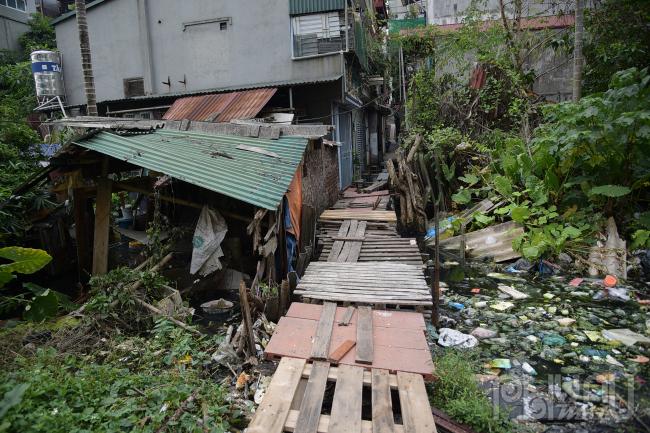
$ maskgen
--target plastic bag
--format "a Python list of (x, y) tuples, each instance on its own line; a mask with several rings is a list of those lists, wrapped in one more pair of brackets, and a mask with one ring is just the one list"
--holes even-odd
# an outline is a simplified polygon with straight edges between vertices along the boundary
[(201, 276), (205, 276), (222, 268), (219, 258), (224, 255), (221, 246), (220, 246), (227, 232), (227, 225), (224, 218), (215, 210), (211, 209), (206, 204), (203, 208), (199, 217), (193, 238), (193, 249), (191, 263), (190, 273), (195, 274), (198, 272)]

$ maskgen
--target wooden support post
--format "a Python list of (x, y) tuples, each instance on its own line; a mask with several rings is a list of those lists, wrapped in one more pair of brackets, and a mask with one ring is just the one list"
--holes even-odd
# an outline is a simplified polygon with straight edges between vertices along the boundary
[(91, 244), (90, 233), (88, 225), (87, 208), (87, 202), (88, 198), (82, 189), (73, 189), (74, 216), (75, 224), (75, 232), (77, 256), (78, 276), (79, 281), (86, 281), (91, 272), (92, 267), (90, 250)]
[(242, 281), (239, 288), (239, 294), (241, 306), (242, 314), (246, 336), (246, 340), (248, 347), (250, 355), (255, 355), (256, 352), (255, 347), (255, 343), (251, 315), (249, 302), (248, 301), (247, 290), (244, 282)]
[(290, 303), (290, 290), (289, 281), (285, 279), (286, 280), (282, 280), (280, 288), (280, 295), (279, 299), (280, 303), (280, 315), (284, 315), (287, 311), (289, 307)]
[(111, 193), (112, 189), (111, 180), (105, 177), (97, 179), (97, 189), (95, 215), (94, 241), (92, 275), (101, 275), (106, 273), (108, 269), (108, 258), (109, 236), (110, 221)]
[(440, 230), (439, 221), (439, 214), (438, 201), (434, 201), (434, 213), (435, 237), (434, 271), (432, 297), (433, 305), (431, 317), (433, 326), (438, 327), (439, 321), (440, 284), (439, 286), (440, 272), (440, 249), (439, 228)]

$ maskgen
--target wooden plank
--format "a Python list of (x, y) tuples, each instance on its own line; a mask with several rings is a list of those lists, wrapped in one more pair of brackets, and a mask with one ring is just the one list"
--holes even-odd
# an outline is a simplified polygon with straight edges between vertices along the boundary
[(348, 326), (351, 320), (355, 310), (355, 307), (351, 306), (348, 306), (341, 321), (337, 324), (340, 326)]
[[(299, 412), (296, 410), (291, 410), (285, 424), (285, 430), (293, 433)], [(329, 428), (331, 416), (327, 415), (321, 415), (320, 418), (317, 430), (317, 433), (327, 433), (330, 431)], [(372, 428), (372, 421), (361, 420), (361, 433), (373, 433)], [(396, 425), (394, 432), (397, 433), (404, 433), (404, 428), (400, 425)]]
[(264, 398), (247, 429), (248, 433), (281, 433), (288, 415), (293, 397), (301, 378), (305, 363), (305, 359), (300, 359), (285, 357), (281, 360), (268, 388)]
[(397, 371), (398, 389), (402, 416), (405, 432), (410, 433), (435, 433), (436, 429), (423, 378), (421, 375)]
[[(421, 315), (416, 313), (404, 311), (375, 311), (373, 313), (373, 329), (377, 332), (377, 328), (393, 328), (425, 331), (426, 325)], [(300, 318), (315, 321), (319, 321), (322, 305), (293, 302), (286, 315), (287, 317)], [(337, 313), (335, 317), (335, 322), (339, 323), (343, 322), (349, 309), (355, 309), (351, 306), (349, 307), (337, 307)], [(349, 323), (356, 324), (356, 318), (353, 314)]]
[(329, 353), (329, 348), (333, 325), (334, 319), (336, 312), (336, 304), (331, 302), (326, 302), (321, 313), (320, 319), (318, 323), (312, 347), (311, 357), (315, 359), (327, 360)]
[(372, 221), (391, 222), (396, 222), (397, 218), (394, 211), (370, 210), (366, 210), (358, 209), (360, 210), (348, 209), (329, 209), (322, 213), (319, 219), (324, 220), (347, 220), (352, 219)]
[[(328, 373), (328, 381), (332, 382), (336, 382), (338, 378), (338, 367), (334, 366), (330, 366)], [(372, 376), (370, 371), (364, 369), (363, 382), (363, 386), (372, 386)], [(389, 374), (389, 386), (391, 390), (397, 390), (398, 388), (397, 378), (395, 374)], [(312, 363), (306, 363), (303, 370), (302, 377), (305, 378), (309, 378), (312, 370)], [(384, 369), (379, 369), (382, 370), (389, 371)], [(296, 406), (296, 410), (298, 409)]]
[[(336, 262), (346, 262), (351, 248), (353, 243), (345, 242), (341, 251), (339, 255), (336, 260)], [(358, 227), (359, 221), (357, 220), (350, 220), (349, 235), (353, 236), (356, 232)]]
[(330, 355), (329, 358), (330, 362), (335, 363), (333, 364), (338, 364), (339, 362), (347, 353), (350, 350), (355, 346), (356, 342), (352, 340), (346, 340), (338, 346)]
[(394, 418), (393, 414), (389, 380), (390, 376), (388, 370), (376, 369), (372, 369), (372, 415), (373, 433), (393, 433), (395, 428)]
[[(333, 245), (327, 260), (329, 262), (335, 262), (337, 259), (343, 247), (344, 243), (343, 241), (336, 241)], [(350, 221), (346, 219), (341, 225), (338, 231), (338, 236), (345, 237), (348, 233), (350, 225)]]
[(338, 367), (338, 374), (332, 406), (330, 423), (328, 433), (361, 433), (361, 420), (363, 377), (363, 369), (355, 366), (342, 365)]
[(239, 293), (240, 301), (246, 336), (249, 353), (250, 355), (254, 355), (256, 353), (255, 348), (255, 342), (254, 337), (251, 317), (250, 308), (248, 301), (247, 290), (244, 281), (240, 281)]
[(300, 404), (299, 414), (294, 432), (299, 433), (316, 433), (320, 417), (324, 395), (328, 377), (328, 372), (330, 367), (327, 362), (314, 361), (301, 405)]
[(373, 360), (373, 336), (372, 309), (369, 307), (358, 307), (357, 310), (358, 314), (357, 327), (357, 339), (356, 362), (367, 364), (372, 364)]
[(112, 184), (110, 179), (102, 177), (97, 180), (97, 189), (95, 213), (94, 243), (93, 254), (92, 275), (101, 275), (106, 273), (108, 268), (109, 233), (110, 219), (111, 197)]
[[(358, 261), (362, 246), (362, 243), (356, 242), (350, 244), (351, 245), (349, 253), (347, 259), (348, 262), (356, 262)], [(356, 232), (356, 237), (364, 237), (367, 222), (362, 220), (358, 225)]]
[(432, 301), (400, 299), (386, 297), (379, 299), (371, 295), (362, 295), (342, 294), (330, 293), (308, 292), (303, 292), (299, 293), (296, 290), (296, 294), (300, 295), (304, 298), (309, 299), (316, 299), (326, 301), (351, 302), (364, 303), (366, 304), (371, 303), (378, 303), (400, 305), (418, 305), (432, 307)]

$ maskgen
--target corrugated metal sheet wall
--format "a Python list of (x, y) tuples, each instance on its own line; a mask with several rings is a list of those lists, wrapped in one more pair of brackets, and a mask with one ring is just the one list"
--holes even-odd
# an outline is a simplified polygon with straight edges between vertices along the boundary
[(289, 14), (294, 15), (306, 14), (345, 9), (345, 0), (289, 0)]

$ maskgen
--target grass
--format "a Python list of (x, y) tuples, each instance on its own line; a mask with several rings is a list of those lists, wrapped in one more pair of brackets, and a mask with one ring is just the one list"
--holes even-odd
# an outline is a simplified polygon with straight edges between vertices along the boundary
[(475, 375), (477, 368), (476, 363), (469, 358), (467, 352), (458, 352), (451, 350), (447, 350), (441, 355), (435, 359), (437, 379), (433, 386), (433, 391), (430, 396), (432, 405), (447, 413), (453, 419), (469, 426), (477, 432), (509, 432), (513, 430), (513, 426), (504, 412), (493, 406), (483, 390), (479, 388)]
[[(131, 336), (100, 342), (92, 352), (65, 354), (51, 347), (39, 348), (30, 355), (19, 355), (10, 369), (0, 372), (0, 432), (18, 431), (27, 433), (47, 431), (52, 433), (111, 432), (127, 431), (142, 432), (154, 432), (166, 425), (166, 431), (219, 433), (231, 430), (232, 424), (239, 424), (241, 414), (231, 408), (227, 400), (227, 389), (219, 384), (212, 375), (210, 355), (218, 344), (219, 337), (198, 338), (164, 321), (159, 321), (153, 331), (145, 337)], [(188, 403), (189, 395), (195, 395), (194, 400)], [(180, 407), (181, 414), (174, 417)]]

